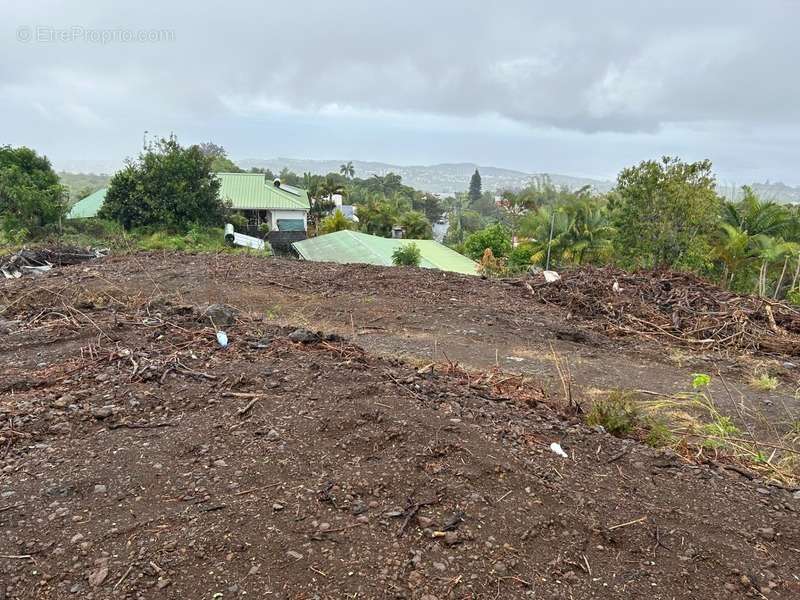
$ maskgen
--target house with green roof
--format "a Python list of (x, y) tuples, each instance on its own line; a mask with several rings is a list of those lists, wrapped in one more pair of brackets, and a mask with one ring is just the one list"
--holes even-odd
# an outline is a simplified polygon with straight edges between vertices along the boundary
[[(267, 180), (264, 174), (252, 173), (215, 173), (221, 183), (219, 194), (221, 199), (229, 205), (232, 210), (239, 212), (247, 218), (249, 231), (260, 232), (262, 224), (267, 224), (270, 232), (292, 232), (296, 234), (307, 231), (307, 216), (310, 206), (308, 194), (305, 190), (281, 183), (279, 179)], [(67, 219), (78, 219), (95, 217), (104, 204), (107, 188), (103, 188), (76, 203), (67, 214)]]
[(254, 173), (216, 173), (221, 182), (220, 197), (234, 210), (242, 213), (248, 219), (248, 229), (258, 230), (264, 224), (268, 224), (271, 232), (305, 232), (307, 228), (307, 216), (310, 208), (309, 197), (305, 190), (281, 183), (279, 179), (267, 180), (264, 174)]
[(67, 219), (77, 219), (95, 217), (104, 203), (107, 191), (107, 188), (102, 188), (84, 198), (71, 207), (66, 216)]
[(385, 266), (393, 266), (392, 253), (403, 244), (414, 242), (421, 251), (421, 267), (472, 275), (478, 275), (478, 265), (472, 260), (433, 240), (385, 238), (349, 230), (343, 230), (292, 243), (292, 248), (301, 259), (320, 262), (353, 263), (362, 263)]

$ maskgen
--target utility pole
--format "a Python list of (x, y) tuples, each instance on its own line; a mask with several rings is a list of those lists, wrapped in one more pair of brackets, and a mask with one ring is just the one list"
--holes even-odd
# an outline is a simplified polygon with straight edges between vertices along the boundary
[(555, 210), (552, 210), (550, 225), (549, 237), (547, 251), (546, 266), (546, 270), (550, 270), (550, 265), (551, 247), (553, 235), (554, 222), (555, 216)]

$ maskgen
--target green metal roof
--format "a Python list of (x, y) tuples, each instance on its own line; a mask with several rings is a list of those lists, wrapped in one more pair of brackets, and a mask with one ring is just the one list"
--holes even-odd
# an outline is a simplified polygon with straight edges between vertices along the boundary
[(385, 238), (348, 230), (344, 230), (293, 243), (293, 247), (303, 259), (312, 261), (345, 263), (363, 263), (387, 266), (393, 266), (392, 253), (401, 245), (413, 242), (420, 248), (422, 258), (419, 266), (472, 275), (477, 275), (477, 263), (447, 247), (432, 240), (400, 239)]
[[(274, 186), (273, 181), (266, 181), (263, 174), (235, 173), (215, 173), (221, 182), (220, 193), (222, 200), (230, 201), (232, 209), (301, 210), (308, 210), (310, 206), (308, 196), (305, 190), (284, 184), (279, 188)], [(107, 188), (102, 188), (75, 204), (67, 214), (66, 219), (74, 219), (95, 217), (102, 206), (106, 196)]]
[(266, 181), (264, 174), (236, 173), (215, 173), (221, 182), (220, 195), (222, 199), (230, 202), (233, 209), (245, 210), (249, 209), (302, 210), (308, 210), (310, 206), (307, 191), (283, 184), (279, 187), (274, 186), (272, 181)]
[(66, 216), (67, 219), (77, 219), (95, 217), (103, 205), (107, 192), (107, 188), (101, 188), (88, 196), (77, 202), (69, 211)]

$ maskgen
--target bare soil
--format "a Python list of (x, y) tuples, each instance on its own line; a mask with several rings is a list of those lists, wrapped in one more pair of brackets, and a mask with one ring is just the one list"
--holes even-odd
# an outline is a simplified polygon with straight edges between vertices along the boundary
[[(568, 358), (579, 395), (616, 387), (679, 388), (698, 366), (718, 367), (740, 393), (755, 359), (776, 368), (789, 358), (709, 354), (667, 358), (661, 341), (642, 338), (615, 338), (568, 318), (560, 308), (534, 303), (522, 287), (426, 270), (319, 264), (228, 256), (139, 254), (57, 269), (39, 278), (0, 282), (0, 494), (0, 598), (526, 598), (795, 598), (800, 596), (800, 501), (791, 490), (757, 483), (719, 464), (691, 465), (670, 451), (659, 451), (591, 430), (565, 406), (553, 376), (552, 351)], [(789, 389), (783, 395), (746, 392), (750, 407), (769, 410), (794, 401)], [(217, 302), (237, 307), (236, 316), (210, 311), (231, 342), (221, 349), (205, 308)], [(791, 387), (793, 367), (782, 366), (783, 387)], [(563, 446), (567, 459), (551, 451), (553, 441)]]

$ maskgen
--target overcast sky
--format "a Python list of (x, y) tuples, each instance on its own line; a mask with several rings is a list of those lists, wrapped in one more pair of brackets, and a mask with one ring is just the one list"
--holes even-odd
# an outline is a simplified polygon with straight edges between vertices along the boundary
[(57, 166), (71, 160), (119, 161), (139, 151), (144, 130), (163, 135), (173, 131), (184, 144), (211, 140), (224, 146), (233, 158), (291, 157), (376, 160), (404, 164), (468, 162), (519, 169), (611, 178), (626, 165), (665, 154), (712, 159), (720, 180), (727, 182), (777, 181), (800, 185), (800, 0), (676, 0), (448, 1), (307, 1), (232, 0), (210, 3), (194, 0), (115, 2), (108, 0), (0, 0), (0, 143), (31, 146), (50, 157)]

